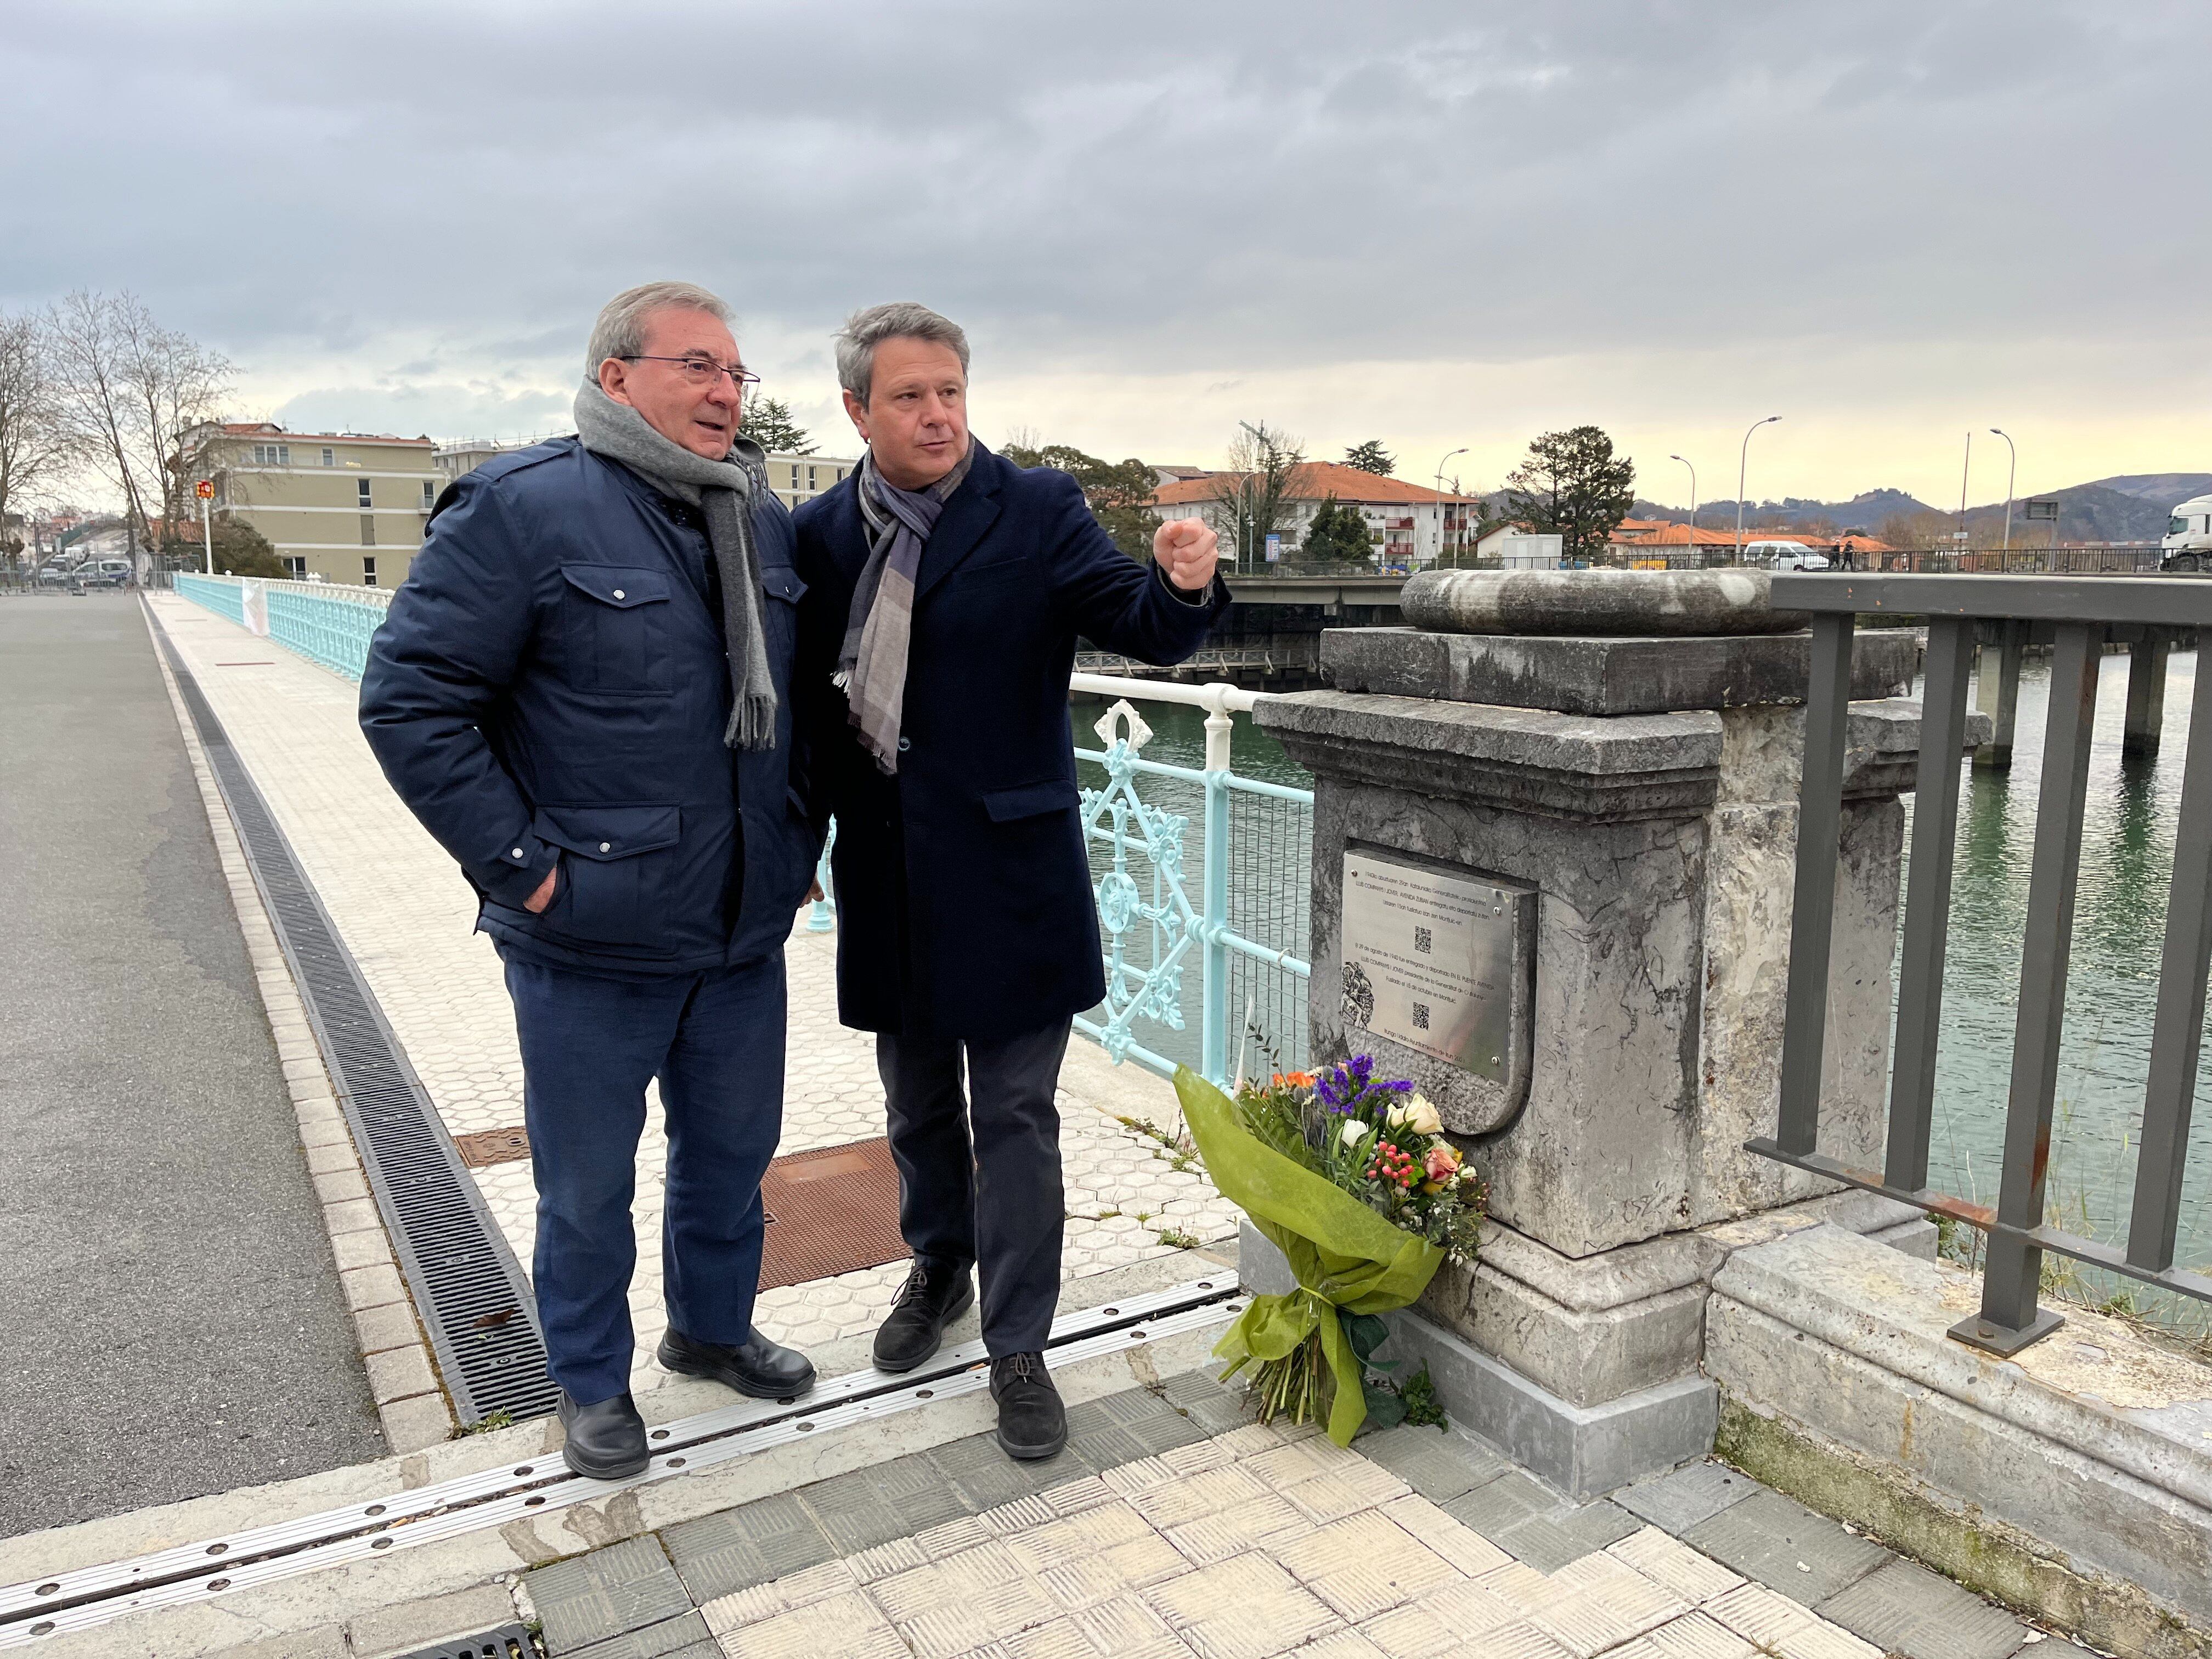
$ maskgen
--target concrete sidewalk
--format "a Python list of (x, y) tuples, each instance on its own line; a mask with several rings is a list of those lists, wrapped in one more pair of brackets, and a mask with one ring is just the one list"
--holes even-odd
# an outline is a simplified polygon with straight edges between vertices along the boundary
[(135, 595), (0, 599), (0, 1305), (8, 1315), (0, 1372), (0, 1535), (349, 1464), (385, 1449), (274, 1042), (197, 787)]

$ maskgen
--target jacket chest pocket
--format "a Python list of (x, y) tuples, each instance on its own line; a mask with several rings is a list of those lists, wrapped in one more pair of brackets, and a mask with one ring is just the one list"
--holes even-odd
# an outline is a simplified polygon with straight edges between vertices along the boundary
[(568, 590), (563, 611), (563, 653), (577, 689), (592, 692), (625, 695), (667, 695), (673, 686), (667, 639), (670, 589), (665, 572), (630, 567), (573, 564), (562, 567)]

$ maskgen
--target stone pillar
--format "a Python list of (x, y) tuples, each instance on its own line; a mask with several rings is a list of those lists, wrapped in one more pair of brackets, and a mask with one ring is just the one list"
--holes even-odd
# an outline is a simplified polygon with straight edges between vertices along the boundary
[(2001, 635), (1997, 642), (1979, 645), (1976, 699), (1977, 710), (1991, 722), (1990, 739), (1977, 744), (1972, 758), (1976, 768), (2008, 769), (2012, 763), (2019, 682), (2029, 633), (2029, 623), (2007, 620), (1993, 624)]
[[(1762, 572), (1431, 572), (1407, 583), (1407, 629), (1328, 631), (1322, 660), (1337, 690), (1262, 701), (1255, 714), (1316, 778), (1310, 1014), (1316, 1059), (1370, 1052), (1387, 1072), (1414, 1078), (1491, 1179), (1493, 1222), (1476, 1266), (1450, 1262), (1394, 1341), (1427, 1359), (1456, 1416), (1571, 1491), (1599, 1491), (1705, 1450), (1715, 1417), (1713, 1386), (1699, 1374), (1705, 1283), (1734, 1247), (1820, 1219), (1893, 1229), (1912, 1212), (1744, 1153), (1744, 1140), (1772, 1129), (1778, 1089), (1809, 635), (1769, 611)], [(1856, 1163), (1880, 1164), (1905, 790), (1917, 759), (1918, 706), (1896, 699), (1917, 666), (1917, 640), (1903, 630), (1862, 633), (1855, 654), (1823, 1115), (1823, 1151)], [(1364, 1026), (1365, 969), (1347, 976), (1343, 950), (1346, 855), (1454, 881), (1494, 882), (1500, 908), (1528, 893), (1526, 940), (1486, 993), (1509, 1052), (1474, 1057), (1479, 1074)]]
[(2123, 753), (2154, 756), (2159, 751), (2168, 656), (2172, 638), (2155, 629), (2148, 629), (2144, 638), (2130, 644), (2130, 667), (2123, 739)]

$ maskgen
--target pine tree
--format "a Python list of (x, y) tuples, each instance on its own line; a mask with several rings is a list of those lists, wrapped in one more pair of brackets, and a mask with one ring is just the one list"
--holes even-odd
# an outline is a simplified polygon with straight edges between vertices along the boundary
[(1380, 441), (1370, 440), (1347, 449), (1345, 464), (1354, 468), (1381, 477), (1391, 477), (1395, 471), (1395, 459), (1384, 449)]
[(1340, 502), (1331, 493), (1318, 509), (1308, 526), (1302, 547), (1302, 557), (1316, 562), (1343, 561), (1370, 562), (1374, 552), (1365, 518), (1357, 507)]
[(1540, 435), (1531, 443), (1528, 458), (1508, 476), (1505, 517), (1534, 532), (1561, 534), (1565, 558), (1594, 562), (1602, 552), (1613, 531), (1633, 507), (1634, 467), (1629, 458), (1615, 458), (1612, 439), (1600, 428), (1588, 425)]
[(741, 422), (741, 435), (756, 443), (770, 454), (812, 455), (817, 447), (806, 431), (797, 425), (786, 402), (778, 398), (757, 396), (746, 404)]

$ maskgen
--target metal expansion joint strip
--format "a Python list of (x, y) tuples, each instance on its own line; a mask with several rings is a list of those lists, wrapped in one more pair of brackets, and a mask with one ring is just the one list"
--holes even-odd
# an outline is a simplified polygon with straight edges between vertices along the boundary
[[(920, 1371), (894, 1376), (871, 1370), (830, 1379), (798, 1401), (747, 1401), (672, 1422), (650, 1431), (653, 1450), (647, 1470), (623, 1481), (593, 1480), (571, 1474), (556, 1454), (291, 1521), (185, 1545), (149, 1555), (0, 1588), (0, 1651), (30, 1645), (40, 1638), (96, 1627), (130, 1613), (183, 1605), (592, 1501), (690, 1470), (707, 1468), (807, 1437), (972, 1394), (988, 1387), (988, 1356), (980, 1340), (945, 1350)], [(1232, 1272), (1058, 1316), (1047, 1349), (1048, 1364), (1055, 1369), (1221, 1322), (1246, 1305)]]

